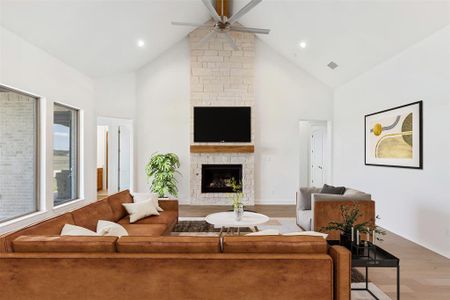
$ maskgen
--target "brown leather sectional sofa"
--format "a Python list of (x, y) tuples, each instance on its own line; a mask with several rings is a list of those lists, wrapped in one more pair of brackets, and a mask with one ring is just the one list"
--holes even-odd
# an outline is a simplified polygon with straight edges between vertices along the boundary
[[(160, 205), (164, 210), (160, 216), (152, 216), (131, 224), (121, 203), (133, 201), (127, 190), (74, 211), (0, 237), (0, 299), (207, 299), (350, 299), (350, 252), (341, 246), (329, 246), (323, 238), (302, 236), (222, 236), (168, 236), (178, 219), (178, 202), (173, 200), (161, 200)], [(99, 219), (121, 223), (130, 234), (123, 237), (59, 236), (63, 224), (73, 224), (94, 230)]]

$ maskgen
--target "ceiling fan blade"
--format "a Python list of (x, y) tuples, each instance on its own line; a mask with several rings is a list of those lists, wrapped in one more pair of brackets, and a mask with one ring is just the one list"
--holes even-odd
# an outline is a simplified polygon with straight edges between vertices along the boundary
[(240, 18), (247, 13), (254, 7), (262, 1), (263, 0), (252, 0), (240, 10), (232, 16), (231, 17), (228, 21), (231, 24), (235, 23)]
[(231, 26), (230, 29), (232, 31), (247, 32), (261, 34), (269, 34), (270, 30), (270, 29), (253, 28), (249, 27), (235, 26)]
[(210, 27), (212, 26), (200, 23), (184, 22), (180, 22), (172, 21), (171, 23), (172, 25), (181, 26), (185, 26), (202, 27)]
[(202, 1), (206, 7), (207, 7), (212, 18), (217, 22), (218, 22), (222, 21), (216, 10), (213, 6), (210, 0), (202, 0)]
[(197, 47), (199, 47), (203, 45), (208, 41), (210, 40), (208, 39), (211, 39), (216, 32), (213, 30), (212, 30), (207, 34), (197, 43)]
[(234, 50), (239, 50), (238, 46), (236, 44), (232, 38), (229, 34), (228, 32), (224, 32), (223, 34), (225, 38), (229, 44), (233, 49)]

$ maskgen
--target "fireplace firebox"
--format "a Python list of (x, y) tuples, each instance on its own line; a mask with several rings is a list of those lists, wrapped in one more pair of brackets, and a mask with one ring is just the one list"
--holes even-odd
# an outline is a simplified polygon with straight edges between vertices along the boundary
[[(236, 164), (202, 164), (201, 191), (203, 193), (232, 193), (234, 192), (231, 186), (231, 181), (234, 177), (235, 182), (242, 183), (242, 172), (242, 165)], [(240, 191), (242, 191), (242, 184), (241, 185)]]

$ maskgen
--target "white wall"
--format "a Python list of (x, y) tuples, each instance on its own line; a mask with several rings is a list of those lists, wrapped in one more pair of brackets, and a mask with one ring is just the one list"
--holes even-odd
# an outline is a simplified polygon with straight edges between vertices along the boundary
[(95, 84), (95, 89), (96, 111), (99, 116), (131, 119), (135, 117), (136, 91), (135, 73), (128, 73), (124, 74), (119, 74), (95, 79), (94, 86)]
[(51, 209), (47, 212), (33, 215), (13, 224), (5, 223), (0, 226), (0, 233), (38, 220), (84, 204), (88, 201), (96, 200), (96, 131), (94, 93), (94, 85), (91, 79), (40, 49), (32, 45), (6, 29), (0, 27), (0, 83), (45, 98), (42, 102), (41, 111), (42, 120), (47, 120), (46, 124), (40, 124), (46, 132), (41, 138), (43, 164), (41, 178), (46, 181), (47, 190), (41, 190), (42, 208), (50, 207), (53, 200), (51, 188), (52, 184), (52, 106), (55, 101), (75, 107), (82, 110), (81, 119), (84, 129), (81, 133), (82, 138), (85, 142), (81, 146), (81, 157), (82, 161), (81, 172), (82, 189), (81, 194), (86, 201), (80, 201), (55, 209)]
[(187, 39), (183, 40), (172, 47), (156, 60), (145, 66), (137, 72), (137, 85), (136, 124), (135, 128), (136, 142), (136, 169), (137, 191), (142, 192), (149, 190), (145, 173), (145, 166), (153, 152), (175, 152), (180, 158), (182, 176), (179, 180), (179, 196), (180, 202), (189, 202), (189, 148), (190, 140), (189, 136), (190, 116), (190, 55)]
[[(450, 198), (447, 187), (450, 181), (450, 126), (449, 122), (450, 80), (450, 25), (442, 30), (339, 88), (335, 90), (334, 119), (334, 176), (336, 183), (360, 189), (373, 194), (377, 212), (382, 218), (378, 224), (400, 235), (450, 258)], [(419, 100), (424, 100), (424, 170), (415, 170), (368, 166), (364, 166), (364, 115)]]
[(255, 104), (256, 114), (255, 151), (256, 155), (255, 167), (256, 203), (295, 203), (295, 192), (299, 188), (300, 176), (299, 172), (300, 154), (299, 120), (331, 120), (333, 101), (331, 89), (307, 73), (290, 62), (264, 43), (258, 40), (256, 47), (255, 80), (256, 99)]
[[(256, 46), (255, 85), (256, 96), (255, 113), (256, 197), (256, 203), (295, 203), (295, 192), (299, 185), (299, 133), (298, 122), (303, 119), (328, 120), (332, 119), (332, 90), (279, 55), (265, 44), (259, 41)], [(137, 90), (136, 119), (136, 131), (137, 191), (149, 190), (143, 168), (153, 152), (176, 152), (181, 158), (180, 201), (189, 204), (189, 144), (190, 108), (189, 104), (190, 90), (190, 55), (187, 40), (183, 40), (171, 48), (160, 57), (137, 72), (136, 82)]]

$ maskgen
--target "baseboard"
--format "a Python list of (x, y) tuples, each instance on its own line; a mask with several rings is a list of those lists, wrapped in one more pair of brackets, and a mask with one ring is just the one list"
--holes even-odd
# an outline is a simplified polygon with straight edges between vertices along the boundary
[(294, 205), (296, 204), (295, 199), (255, 199), (255, 204), (266, 205)]

